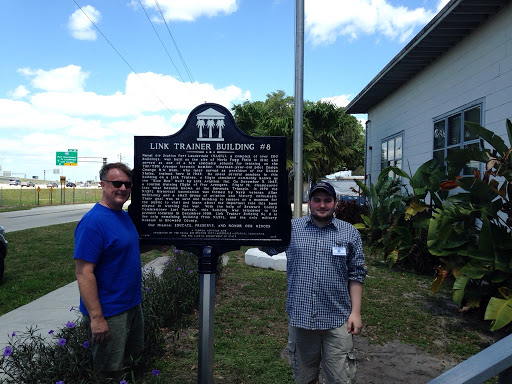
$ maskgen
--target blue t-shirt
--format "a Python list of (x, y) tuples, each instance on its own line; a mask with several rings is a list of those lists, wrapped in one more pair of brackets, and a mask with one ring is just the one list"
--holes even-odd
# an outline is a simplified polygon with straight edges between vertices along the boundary
[[(98, 203), (89, 211), (85, 214), (75, 229), (75, 240), (74, 257), (96, 264), (94, 271), (97, 282), (99, 300), (105, 317), (116, 315), (138, 305), (142, 300), (141, 288), (142, 282), (142, 273), (138, 234), (132, 220), (126, 212), (113, 210)], [(80, 311), (88, 316), (87, 308), (80, 297)]]

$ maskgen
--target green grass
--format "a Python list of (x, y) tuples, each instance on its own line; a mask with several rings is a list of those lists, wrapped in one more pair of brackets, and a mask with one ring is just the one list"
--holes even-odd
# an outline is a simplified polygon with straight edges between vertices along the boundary
[(0, 315), (8, 312), (71, 282), (75, 279), (73, 256), (73, 233), (77, 223), (69, 223), (58, 225), (6, 233), (6, 238), (8, 242), (8, 252), (5, 262), (5, 271), (3, 281), (0, 287)]
[[(5, 262), (5, 271), (3, 280), (0, 286), (0, 315), (7, 313), (75, 280), (75, 265), (73, 259), (75, 222), (6, 233), (6, 238), (8, 242), (8, 253)], [(145, 264), (159, 256), (160, 252), (150, 251), (142, 255), (142, 262)]]
[[(214, 365), (214, 381), (220, 383), (292, 383), (291, 372), (284, 357), (287, 339), (287, 321), (285, 311), (286, 273), (251, 267), (244, 264), (244, 250), (229, 252), (229, 262), (217, 279), (215, 304)], [(434, 295), (429, 290), (434, 276), (422, 276), (387, 268), (381, 257), (367, 254), (368, 275), (364, 287), (362, 312), (364, 327), (361, 336), (369, 339), (371, 343), (382, 344), (394, 340), (418, 346), (426, 352), (439, 357), (448, 356), (460, 361), (480, 351), (506, 335), (505, 331), (493, 333), (489, 331), (489, 322), (483, 321), (482, 312), (460, 313), (458, 307), (452, 303), (450, 286), (446, 286)], [(8, 312), (74, 280), (73, 245), (73, 233), (76, 223), (6, 233), (9, 245), (4, 282), (0, 286), (0, 314)], [(196, 312), (189, 326), (178, 333), (168, 331), (167, 351), (153, 367), (162, 371), (160, 378), (162, 383), (188, 383), (197, 381), (198, 316)], [(151, 251), (142, 255), (143, 265), (161, 255), (159, 251)], [(145, 382), (149, 383), (154, 379), (148, 376)]]
[(77, 203), (85, 203), (96, 202), (100, 200), (102, 195), (100, 188), (74, 188), (66, 188), (64, 189), (56, 188), (52, 191), (44, 185), (39, 189), (32, 187), (28, 187), (12, 189), (4, 188), (0, 187), (0, 212), (7, 210), (12, 210), (13, 207), (28, 207), (54, 205)]
[[(244, 264), (244, 250), (230, 252), (230, 260), (218, 282), (215, 303), (214, 366), (214, 383), (268, 383), (283, 384), (293, 383), (290, 369), (284, 357), (287, 340), (287, 321), (285, 311), (286, 285), (286, 273), (250, 267)], [(382, 344), (394, 340), (415, 345), (427, 352), (438, 357), (449, 357), (461, 361), (480, 351), (506, 335), (489, 331), (489, 323), (482, 320), (481, 313), (460, 314), (451, 299), (451, 293), (448, 286), (434, 296), (429, 290), (432, 278), (389, 269), (377, 256), (368, 256), (367, 261), (369, 274), (364, 286), (362, 315), (364, 326), (361, 336), (369, 339), (371, 343)], [(197, 381), (198, 335), (198, 322), (196, 318), (189, 328), (181, 332), (178, 340), (169, 343), (168, 352), (157, 365), (162, 371), (162, 383), (176, 383), (193, 382)]]

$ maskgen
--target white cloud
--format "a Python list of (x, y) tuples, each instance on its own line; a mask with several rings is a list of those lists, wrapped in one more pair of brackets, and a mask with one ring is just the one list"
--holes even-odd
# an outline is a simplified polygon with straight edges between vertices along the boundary
[(420, 8), (412, 9), (402, 6), (395, 7), (385, 0), (310, 0), (305, 2), (305, 22), (308, 38), (313, 44), (331, 44), (340, 36), (345, 36), (355, 40), (362, 34), (370, 35), (379, 33), (389, 39), (404, 42), (410, 38), (415, 27), (424, 25), (434, 17), (435, 12)]
[(56, 113), (48, 111), (41, 111), (35, 108), (30, 103), (23, 101), (17, 101), (6, 99), (0, 99), (0, 131), (4, 135), (13, 130), (42, 130), (51, 131), (68, 127), (73, 124), (74, 119), (64, 114)]
[[(18, 71), (30, 79), (30, 86), (20, 86), (10, 95), (10, 99), (0, 99), (0, 136), (2, 140), (2, 159), (4, 170), (16, 172), (20, 169), (30, 176), (37, 175), (43, 178), (43, 171), (55, 168), (55, 152), (75, 148), (79, 150), (79, 156), (98, 157), (107, 157), (109, 161), (118, 161), (120, 153), (123, 160), (133, 167), (133, 137), (146, 135), (165, 136), (175, 133), (182, 128), (191, 110), (204, 102), (214, 102), (228, 108), (251, 97), (250, 93), (233, 85), (217, 89), (211, 84), (182, 82), (172, 77), (149, 72), (137, 75), (132, 73), (127, 76), (125, 88), (109, 95), (102, 95), (92, 92), (85, 91), (87, 75), (80, 66), (70, 66), (48, 70), (23, 68)], [(70, 180), (91, 179), (95, 177), (101, 164), (89, 163), (73, 167), (65, 167), (64, 172)], [(13, 98), (15, 94), (28, 96), (21, 100)], [(21, 156), (24, 160), (10, 161)]]
[(440, 0), (438, 4), (437, 9), (438, 13), (443, 7), (444, 9), (444, 5), (445, 7), (446, 5), (450, 0)]
[(323, 98), (319, 101), (326, 102), (333, 104), (337, 107), (344, 107), (350, 103), (352, 95), (339, 95), (333, 97)]
[(111, 95), (99, 95), (95, 93), (83, 91), (87, 77), (87, 73), (82, 72), (81, 67), (70, 66), (49, 71), (24, 69), (19, 70), (26, 75), (33, 77), (32, 83), (35, 87), (48, 91), (34, 94), (31, 98), (31, 104), (39, 110), (65, 114), (72, 116), (90, 116), (117, 117), (136, 116), (142, 113), (150, 113), (163, 112), (190, 111), (196, 106), (206, 101), (220, 104), (229, 109), (234, 102), (241, 102), (251, 98), (250, 93), (232, 85), (224, 88), (216, 89), (213, 85), (209, 84), (182, 82), (173, 77), (150, 72), (138, 74), (131, 73), (127, 76), (125, 93), (119, 91)]
[(41, 69), (33, 70), (26, 68), (19, 69), (18, 72), (31, 79), (32, 86), (44, 91), (67, 92), (80, 92), (83, 90), (85, 82), (88, 76), (88, 72), (83, 72), (80, 66), (68, 65), (69, 66), (46, 71)]
[[(222, 14), (228, 15), (237, 11), (238, 7), (238, 0), (159, 0), (158, 4), (166, 20), (181, 21), (193, 21), (203, 16), (212, 17)], [(154, 0), (144, 0), (143, 3), (145, 7), (152, 8), (158, 13), (158, 17), (155, 18), (155, 21), (161, 19), (159, 11)]]
[(23, 85), (19, 85), (14, 91), (9, 92), (9, 96), (10, 96), (14, 99), (21, 99), (28, 95), (31, 92), (25, 88)]
[[(69, 17), (68, 22), (68, 27), (73, 37), (80, 40), (97, 40), (97, 34), (95, 28), (92, 23), (97, 24), (101, 18), (101, 13), (92, 6), (91, 5), (87, 5), (82, 7), (82, 9), (78, 9)], [(84, 12), (87, 14), (86, 16)]]

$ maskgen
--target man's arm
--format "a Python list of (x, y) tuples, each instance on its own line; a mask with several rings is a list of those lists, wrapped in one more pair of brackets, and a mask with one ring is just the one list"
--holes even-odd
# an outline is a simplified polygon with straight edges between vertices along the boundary
[(349, 280), (349, 291), (351, 303), (352, 311), (348, 319), (347, 324), (348, 332), (354, 335), (360, 334), (362, 328), (361, 309), (363, 284), (360, 282), (352, 280)]
[(96, 279), (94, 272), (95, 264), (78, 258), (75, 261), (76, 269), (75, 274), (77, 279), (80, 295), (84, 304), (87, 309), (91, 320), (92, 342), (95, 343), (101, 343), (107, 340), (109, 335), (108, 325), (104, 317), (99, 299)]

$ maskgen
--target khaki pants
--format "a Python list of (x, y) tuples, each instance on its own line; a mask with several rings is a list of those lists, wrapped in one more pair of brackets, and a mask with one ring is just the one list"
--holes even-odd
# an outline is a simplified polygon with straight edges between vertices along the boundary
[(293, 375), (295, 382), (301, 384), (306, 384), (315, 383), (319, 380), (320, 366), (322, 370), (322, 384), (340, 384), (353, 383), (355, 379), (356, 369), (356, 362), (353, 350), (353, 336), (348, 333), (346, 323), (338, 328), (327, 330), (310, 330), (289, 326), (289, 336), (288, 347)]
[[(141, 304), (117, 315), (105, 318), (109, 328), (109, 338), (105, 343), (99, 344), (93, 344), (91, 348), (95, 370), (101, 372), (101, 371), (114, 372), (122, 370), (131, 357), (135, 357), (137, 353), (144, 349), (144, 323)], [(90, 333), (90, 319), (87, 315), (83, 317), (88, 324)]]

